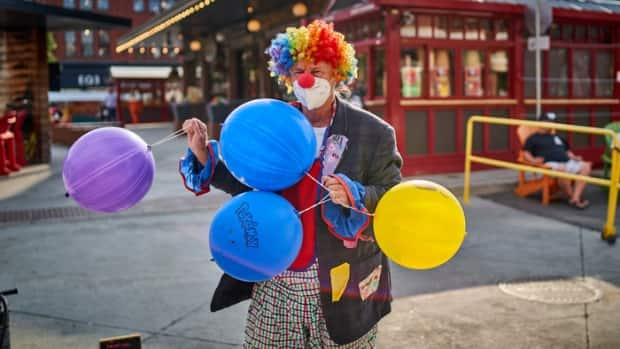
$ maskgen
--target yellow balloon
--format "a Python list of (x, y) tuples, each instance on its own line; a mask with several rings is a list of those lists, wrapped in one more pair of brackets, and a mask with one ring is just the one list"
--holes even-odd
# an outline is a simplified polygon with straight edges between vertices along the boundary
[(433, 182), (422, 180), (411, 180), (397, 185), (390, 189), (380, 200), (377, 206), (373, 224), (376, 241), (383, 252), (395, 262), (402, 266), (413, 269), (428, 269), (436, 267), (446, 262), (456, 254), (462, 243), (466, 234), (465, 229), (466, 224), (464, 212), (457, 198), (448, 190), (440, 185)]

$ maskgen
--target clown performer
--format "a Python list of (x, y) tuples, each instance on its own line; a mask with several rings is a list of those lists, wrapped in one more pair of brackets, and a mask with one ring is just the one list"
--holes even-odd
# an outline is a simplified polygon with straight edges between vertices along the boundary
[[(303, 237), (301, 250), (289, 269), (267, 281), (251, 284), (223, 274), (212, 299), (211, 310), (216, 311), (251, 297), (245, 329), (245, 348), (375, 348), (378, 321), (390, 311), (391, 285), (388, 261), (375, 242), (370, 213), (374, 211), (379, 200), (386, 191), (400, 182), (402, 159), (396, 148), (394, 129), (375, 115), (346, 103), (339, 94), (345, 83), (356, 77), (357, 72), (354, 48), (329, 24), (317, 20), (306, 26), (289, 28), (275, 37), (266, 52), (270, 57), (269, 71), (298, 98), (292, 104), (304, 114), (313, 126), (317, 140), (316, 159), (308, 173), (321, 180), (322, 186), (307, 175), (294, 186), (280, 192), (301, 214)], [(234, 195), (250, 190), (231, 175), (222, 161), (218, 161), (218, 144), (215, 140), (208, 141), (205, 124), (196, 118), (184, 121), (183, 128), (187, 133), (189, 147), (186, 157), (180, 160), (180, 170), (185, 186), (197, 195), (209, 192), (210, 184)], [(306, 211), (328, 194), (330, 201)]]

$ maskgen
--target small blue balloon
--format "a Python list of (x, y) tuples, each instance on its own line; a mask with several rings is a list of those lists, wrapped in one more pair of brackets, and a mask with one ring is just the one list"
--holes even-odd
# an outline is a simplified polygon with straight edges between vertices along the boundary
[(258, 99), (243, 104), (234, 110), (226, 120), (222, 128), (220, 141), (222, 158), (230, 172), (241, 182), (253, 188), (266, 191), (277, 191), (290, 187), (301, 179), (314, 161), (316, 149), (316, 141), (313, 129), (306, 117), (296, 108), (284, 102), (273, 99)]
[(252, 282), (265, 281), (286, 270), (292, 263), (298, 255), (301, 246), (303, 233), (301, 223), (296, 210), (288, 201), (276, 194), (269, 192), (252, 191), (244, 193), (235, 197), (218, 210), (211, 225), (209, 239), (211, 253), (215, 261), (222, 270), (236, 279)]

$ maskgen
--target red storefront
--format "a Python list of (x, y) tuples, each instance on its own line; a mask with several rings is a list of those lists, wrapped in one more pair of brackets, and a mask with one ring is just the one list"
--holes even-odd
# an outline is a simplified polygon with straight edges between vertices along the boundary
[[(465, 126), (468, 118), (473, 115), (487, 115), (516, 118), (535, 118), (535, 53), (528, 50), (524, 16), (525, 6), (511, 4), (445, 0), (408, 1), (404, 0), (376, 0), (368, 4), (355, 6), (326, 16), (355, 46), (360, 62), (360, 75), (357, 88), (365, 89), (365, 106), (391, 123), (396, 128), (399, 148), (405, 160), (403, 171), (406, 175), (443, 172), (463, 171)], [(620, 93), (616, 76), (620, 70), (620, 6), (594, 10), (553, 8), (553, 23), (547, 34), (551, 36), (551, 48), (543, 53), (543, 76), (542, 104), (543, 112), (555, 112), (561, 122), (602, 127), (612, 120), (620, 119)], [(518, 146), (513, 129), (500, 126), (479, 126), (474, 132), (474, 152), (499, 159), (514, 160)], [(603, 138), (568, 134), (567, 138), (575, 151), (598, 163), (603, 150)]]
[[(415, 0), (321, 1), (311, 2), (306, 15), (291, 15), (293, 3), (276, 0), (256, 0), (247, 9), (232, 2), (185, 0), (172, 9), (151, 20), (143, 27), (126, 35), (117, 50), (157, 41), (168, 32), (184, 32), (183, 68), (190, 72), (201, 66), (200, 86), (208, 97), (225, 93), (232, 100), (283, 96), (265, 68), (267, 59), (262, 54), (276, 33), (292, 25), (319, 17), (332, 22), (355, 47), (359, 60), (359, 78), (352, 90), (361, 90), (366, 107), (392, 124), (396, 129), (399, 149), (405, 160), (404, 175), (462, 171), (464, 162), (465, 126), (471, 115), (489, 115), (514, 118), (535, 118), (535, 53), (528, 50), (524, 0)], [(576, 1), (551, 0), (553, 23), (545, 34), (551, 37), (550, 49), (542, 53), (542, 112), (555, 112), (560, 121), (583, 125), (602, 126), (620, 117), (620, 44), (620, 6), (611, 2), (586, 0)], [(503, 126), (479, 126), (475, 130), (473, 148), (476, 153), (504, 160), (514, 160), (519, 146), (513, 130)], [(603, 151), (603, 138), (568, 134), (567, 138), (576, 152), (597, 163)], [(192, 42), (216, 43), (211, 53), (187, 50)], [(261, 20), (255, 32), (247, 29), (253, 20)]]

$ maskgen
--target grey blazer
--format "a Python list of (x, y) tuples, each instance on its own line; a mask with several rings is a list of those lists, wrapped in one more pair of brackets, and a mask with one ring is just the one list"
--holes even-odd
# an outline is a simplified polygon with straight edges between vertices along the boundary
[[(338, 344), (350, 343), (368, 332), (382, 317), (390, 312), (391, 286), (389, 266), (387, 258), (380, 250), (374, 241), (359, 241), (356, 248), (345, 248), (342, 242), (329, 232), (319, 212), (316, 216), (316, 253), (319, 265), (319, 277), (321, 284), (321, 301), (330, 337)], [(369, 112), (355, 107), (338, 97), (335, 116), (330, 131), (330, 135), (345, 135), (348, 139), (348, 144), (334, 173), (342, 173), (365, 186), (365, 206), (370, 212), (374, 211), (379, 200), (386, 191), (401, 181), (400, 169), (402, 165), (402, 159), (397, 150), (394, 129), (386, 122)], [(240, 281), (224, 274), (212, 299), (211, 310), (216, 311), (249, 298), (253, 284)], [(233, 195), (241, 193), (250, 189), (242, 184), (233, 177), (222, 162), (218, 162), (211, 184)], [(332, 302), (330, 275), (330, 269), (346, 262), (350, 264), (350, 276), (344, 296), (338, 302)], [(361, 284), (379, 265), (381, 270), (378, 289), (362, 300)], [(371, 223), (362, 234), (368, 237), (375, 237)]]

